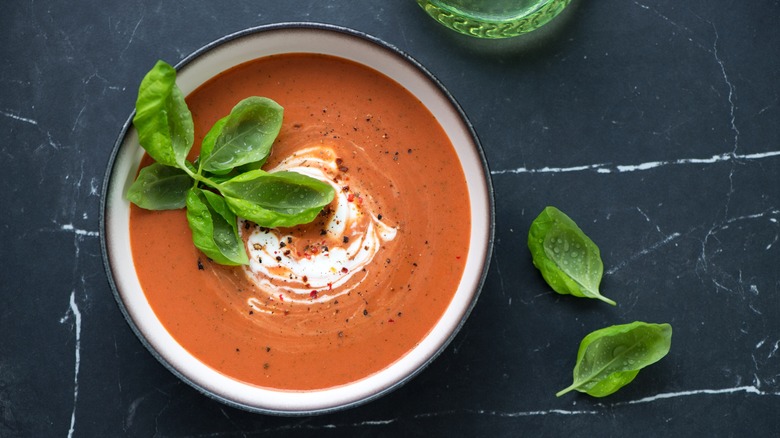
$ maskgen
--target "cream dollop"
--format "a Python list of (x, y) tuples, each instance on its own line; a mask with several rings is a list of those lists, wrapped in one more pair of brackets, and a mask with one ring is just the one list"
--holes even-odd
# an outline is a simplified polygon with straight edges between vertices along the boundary
[[(398, 229), (386, 224), (387, 218), (383, 219), (371, 210), (370, 194), (349, 189), (343, 185), (343, 166), (333, 149), (324, 144), (301, 150), (280, 162), (271, 172), (284, 170), (298, 172), (331, 184), (336, 192), (336, 198), (331, 205), (329, 216), (316, 241), (301, 248), (293, 229), (273, 229), (239, 226), (243, 234), (250, 233), (245, 237), (250, 264), (244, 268), (247, 276), (267, 297), (251, 297), (247, 301), (251, 308), (270, 313), (269, 301), (296, 302), (326, 302), (348, 293), (358, 287), (369, 275), (368, 267), (379, 252), (383, 244), (395, 239)], [(350, 185), (354, 186), (356, 182), (351, 180)]]

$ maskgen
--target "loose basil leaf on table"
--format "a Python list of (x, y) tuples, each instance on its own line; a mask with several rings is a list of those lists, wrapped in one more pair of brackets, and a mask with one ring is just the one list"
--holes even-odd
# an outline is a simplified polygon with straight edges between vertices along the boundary
[(573, 374), (573, 384), (558, 392), (557, 397), (573, 390), (586, 393), (595, 397), (603, 397), (613, 393), (634, 380), (641, 369), (660, 360), (669, 352), (671, 344), (672, 328), (669, 324), (654, 324), (638, 321), (628, 324), (611, 326), (592, 332), (581, 341)]
[(283, 116), (283, 108), (271, 99), (253, 96), (242, 100), (234, 107), (229, 115), (219, 120), (205, 136), (202, 145), (200, 159), (200, 165), (203, 170), (216, 173), (231, 170), (236, 167), (250, 163), (264, 162), (269, 155), (273, 143), (281, 129)]
[(615, 306), (616, 302), (600, 294), (599, 288), (603, 273), (603, 264), (598, 247), (577, 225), (573, 220), (555, 207), (546, 207), (532, 223), (528, 234), (528, 246), (532, 256), (533, 263), (541, 273), (546, 282), (559, 294), (570, 294), (574, 296), (598, 299)]
[(266, 227), (291, 226), (308, 222), (314, 219), (321, 208), (329, 204), (335, 196), (335, 191), (331, 185), (303, 174), (286, 171), (270, 173), (260, 170), (252, 170), (219, 185), (220, 190), (236, 214)]
[(237, 222), (237, 217), (228, 207), (223, 198), (212, 192), (193, 187), (188, 192), (186, 201), (188, 222), (193, 235), (194, 245), (210, 258), (218, 263), (225, 265), (242, 265), (249, 264), (243, 242), (238, 233)]
[(184, 171), (178, 168), (168, 166), (157, 163), (153, 163), (140, 171), (138, 177), (130, 187), (126, 195), (127, 199), (142, 208), (149, 210), (167, 210), (184, 208), (186, 204), (187, 193), (193, 184), (192, 178)]
[(188, 108), (181, 91), (176, 84), (176, 72), (173, 67), (162, 61), (158, 61), (141, 82), (136, 103), (136, 113), (133, 119), (133, 124), (138, 132), (139, 142), (149, 155), (159, 163), (170, 166), (184, 168), (186, 158), (194, 142), (194, 126), (191, 113)]

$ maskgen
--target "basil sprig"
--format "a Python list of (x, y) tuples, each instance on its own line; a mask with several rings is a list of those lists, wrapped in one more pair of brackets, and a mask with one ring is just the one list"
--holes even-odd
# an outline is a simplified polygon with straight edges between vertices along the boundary
[(546, 207), (532, 223), (529, 232), (527, 243), (532, 256), (533, 263), (541, 273), (546, 282), (559, 294), (570, 294), (574, 296), (598, 299), (615, 306), (616, 302), (600, 294), (599, 287), (603, 273), (603, 264), (598, 247), (577, 225), (573, 220), (555, 207)]
[(579, 348), (573, 374), (573, 383), (568, 387), (558, 392), (557, 397), (574, 390), (596, 397), (603, 397), (613, 393), (634, 380), (641, 369), (662, 359), (670, 351), (672, 332), (672, 327), (668, 324), (653, 324), (637, 321), (632, 323), (612, 326), (597, 330), (584, 337)]
[(182, 92), (177, 86), (175, 68), (159, 60), (146, 75), (140, 85), (133, 124), (138, 132), (139, 143), (156, 162), (142, 169), (126, 195), (131, 202), (142, 208), (152, 210), (187, 209), (187, 218), (195, 246), (217, 263), (228, 265), (248, 265), (248, 258), (237, 229), (237, 217), (248, 219), (263, 227), (293, 226), (310, 222), (334, 199), (335, 191), (329, 184), (308, 176), (288, 171), (269, 173), (260, 169), (270, 154), (272, 146), (282, 126), (283, 108), (271, 99), (260, 97), (249, 97), (239, 102), (228, 115), (216, 122), (202, 140), (200, 156), (193, 162), (186, 160), (194, 144), (194, 124)]

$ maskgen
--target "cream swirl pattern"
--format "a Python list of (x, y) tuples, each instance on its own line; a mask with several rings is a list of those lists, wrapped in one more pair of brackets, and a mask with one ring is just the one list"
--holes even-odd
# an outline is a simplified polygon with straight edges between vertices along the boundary
[(243, 222), (240, 227), (251, 262), (244, 270), (247, 276), (266, 297), (251, 297), (246, 302), (251, 308), (261, 312), (272, 313), (269, 302), (278, 301), (289, 303), (325, 303), (346, 294), (358, 287), (369, 275), (368, 267), (379, 252), (383, 244), (394, 239), (398, 230), (386, 224), (371, 208), (370, 194), (358, 192), (346, 185), (343, 162), (327, 144), (303, 149), (281, 161), (271, 172), (286, 170), (302, 173), (329, 183), (336, 189), (336, 197), (329, 207), (322, 213), (323, 225), (316, 238), (300, 239), (294, 229), (270, 229), (250, 226)]

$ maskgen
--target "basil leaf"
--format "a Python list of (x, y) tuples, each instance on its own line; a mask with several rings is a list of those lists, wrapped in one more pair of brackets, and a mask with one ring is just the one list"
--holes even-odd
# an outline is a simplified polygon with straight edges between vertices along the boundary
[(206, 157), (210, 156), (214, 148), (214, 145), (222, 130), (227, 122), (229, 115), (218, 120), (207, 133), (204, 137), (201, 144), (201, 152), (197, 159), (197, 164), (198, 168), (203, 168), (203, 162)]
[(256, 96), (244, 99), (233, 108), (230, 114), (216, 123), (204, 138), (200, 156), (202, 169), (211, 172), (228, 171), (238, 166), (249, 163), (264, 162), (270, 154), (271, 147), (281, 128), (283, 116), (283, 108), (271, 99)]
[(546, 207), (532, 223), (528, 234), (528, 246), (532, 255), (533, 263), (540, 271), (546, 282), (559, 294), (569, 294), (579, 297), (594, 298), (616, 306), (614, 301), (601, 295), (599, 288), (603, 273), (603, 265), (599, 249), (585, 233), (566, 215), (555, 207)]
[(242, 199), (225, 196), (225, 200), (231, 210), (241, 217), (249, 220), (263, 227), (271, 228), (280, 227), (290, 227), (311, 222), (315, 219), (322, 209), (322, 207), (317, 207), (304, 210), (294, 213), (284, 213), (264, 208), (255, 203)]
[(138, 132), (140, 145), (157, 161), (162, 164), (184, 168), (186, 158), (194, 142), (194, 127), (191, 113), (188, 108), (181, 91), (176, 84), (176, 71), (168, 64), (159, 60), (154, 67), (147, 73), (140, 85), (136, 105), (136, 112), (133, 123)]
[(186, 204), (187, 192), (193, 185), (193, 180), (186, 172), (180, 169), (156, 163), (143, 168), (134, 182), (130, 187), (126, 196), (129, 201), (144, 209), (153, 210), (167, 210), (183, 208)]
[(188, 222), (193, 235), (194, 245), (210, 258), (218, 263), (225, 265), (242, 265), (249, 264), (243, 242), (238, 233), (236, 216), (228, 207), (222, 197), (209, 191), (196, 188), (191, 188), (188, 192), (186, 201)]
[(262, 170), (253, 170), (237, 176), (226, 182), (220, 184), (220, 191), (227, 197), (246, 200), (264, 209), (269, 210), (285, 215), (296, 215), (310, 209), (321, 208), (329, 204), (335, 196), (335, 191), (330, 184), (297, 172), (284, 171), (269, 173)]
[(573, 384), (558, 392), (557, 397), (573, 390), (583, 392), (595, 397), (603, 397), (613, 393), (634, 380), (639, 370), (660, 360), (669, 352), (671, 344), (672, 328), (669, 324), (652, 324), (638, 321), (628, 324), (611, 326), (592, 332), (581, 341), (573, 374)]

